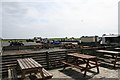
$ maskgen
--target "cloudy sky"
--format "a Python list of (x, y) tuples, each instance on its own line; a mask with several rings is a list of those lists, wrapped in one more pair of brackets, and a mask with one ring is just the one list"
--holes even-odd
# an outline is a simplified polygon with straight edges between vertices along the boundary
[(118, 1), (120, 0), (3, 0), (0, 4), (1, 6), (0, 13), (2, 17), (0, 19), (2, 22), (2, 28), (0, 28), (1, 31), (2, 29), (2, 38), (32, 38), (36, 36), (45, 37), (49, 38), (52, 37), (73, 37), (90, 36), (99, 35), (97, 36), (102, 36), (102, 34), (111, 34), (118, 33)]

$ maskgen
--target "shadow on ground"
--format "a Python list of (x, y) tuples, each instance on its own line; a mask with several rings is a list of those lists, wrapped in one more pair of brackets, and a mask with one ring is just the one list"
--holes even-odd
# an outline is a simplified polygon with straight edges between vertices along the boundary
[(112, 65), (104, 63), (101, 63), (100, 67), (102, 67), (107, 68), (113, 70), (111, 69), (116, 70), (120, 69), (120, 65), (119, 67), (120, 64), (117, 64), (115, 68), (113, 65)]
[(94, 75), (98, 74), (98, 73), (90, 70), (87, 72), (94, 73), (90, 76), (86, 75), (86, 77), (83, 76), (83, 74), (84, 72), (73, 70), (75, 69), (69, 68), (64, 70), (58, 70), (61, 72), (68, 76), (69, 76), (73, 79), (78, 80), (84, 80), (92, 78)]

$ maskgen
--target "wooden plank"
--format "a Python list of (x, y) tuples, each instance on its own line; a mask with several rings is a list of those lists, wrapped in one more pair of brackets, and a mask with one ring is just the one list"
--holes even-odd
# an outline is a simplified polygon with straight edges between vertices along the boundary
[(31, 61), (39, 67), (42, 67), (42, 65), (41, 65), (37, 62), (31, 58), (30, 59)]
[(19, 65), (20, 65), (21, 69), (25, 69), (24, 65), (21, 63), (20, 59), (17, 60)]
[(32, 68), (29, 63), (26, 59), (27, 58), (21, 60), (25, 63), (24, 64), (29, 68)]
[[(45, 79), (50, 79), (54, 76), (52, 74), (43, 68), (42, 70), (43, 72), (43, 76), (44, 74)], [(41, 74), (39, 73), (35, 76), (38, 78), (42, 78)]]
[(40, 66), (36, 66), (36, 65), (32, 60), (31, 62), (31, 58), (28, 58), (29, 61), (32, 66), (34, 66), (34, 68), (38, 67)]
[(83, 54), (75, 53), (70, 53), (72, 54), (67, 54), (67, 55), (80, 58), (87, 59), (92, 59), (96, 58), (96, 56), (92, 56)]
[(20, 59), (20, 61), (24, 67), (24, 69), (28, 69), (28, 67), (23, 61), (23, 59)]
[(120, 50), (120, 48), (115, 48), (116, 50)]
[(8, 78), (11, 79), (12, 78), (11, 69), (8, 69)]
[(114, 54), (120, 54), (120, 52), (114, 51), (102, 50), (96, 50), (96, 52), (108, 53), (111, 54), (109, 53)]
[(43, 68), (42, 70), (44, 74), (45, 73), (47, 76), (54, 76), (52, 74)]
[(30, 59), (32, 58), (28, 58), (29, 62), (34, 66), (34, 68), (40, 67), (37, 65), (35, 65), (37, 64)]
[(30, 62), (29, 58), (26, 58), (26, 60), (31, 68), (35, 68), (35, 66)]
[(44, 75), (46, 79), (50, 79), (54, 76), (53, 75), (43, 68), (43, 70), (42, 70)]
[(8, 79), (11, 80), (17, 80), (17, 76), (16, 72), (14, 68), (9, 68), (8, 71)]

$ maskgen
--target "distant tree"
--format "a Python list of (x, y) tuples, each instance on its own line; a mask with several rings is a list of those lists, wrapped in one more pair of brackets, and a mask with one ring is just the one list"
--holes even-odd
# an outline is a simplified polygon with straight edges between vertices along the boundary
[(70, 38), (73, 39), (74, 39), (74, 37)]
[(34, 40), (38, 39), (36, 38), (38, 37), (34, 37)]

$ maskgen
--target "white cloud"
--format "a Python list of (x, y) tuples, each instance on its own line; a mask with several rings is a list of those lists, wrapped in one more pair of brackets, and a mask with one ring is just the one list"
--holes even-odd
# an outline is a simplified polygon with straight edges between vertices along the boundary
[[(72, 37), (70, 36), (79, 37), (83, 35), (101, 35), (105, 33), (117, 33), (118, 29), (118, 11), (117, 6), (118, 0), (74, 0), (63, 0), (65, 1), (59, 0), (35, 0), (36, 1), (30, 0), (31, 1), (23, 0), (12, 0), (9, 4), (7, 0), (4, 1), (3, 10), (3, 19), (4, 17), (3, 28), (4, 33), (3, 37), (8, 38), (27, 38), (36, 36), (49, 37), (63, 37), (65, 36)], [(19, 32), (19, 36), (17, 32), (18, 32), (22, 31), (23, 29), (23, 31), (21, 35)], [(7, 27), (10, 27), (14, 30), (9, 30), (7, 29), (11, 29)], [(27, 34), (25, 33), (29, 34), (28, 36), (26, 35), (25, 37), (24, 33)], [(16, 3), (13, 3), (11, 2), (15, 2)], [(16, 30), (13, 29), (15, 28)]]
[(0, 11), (0, 39), (2, 36), (2, 3), (0, 3), (0, 8), (1, 6)]

